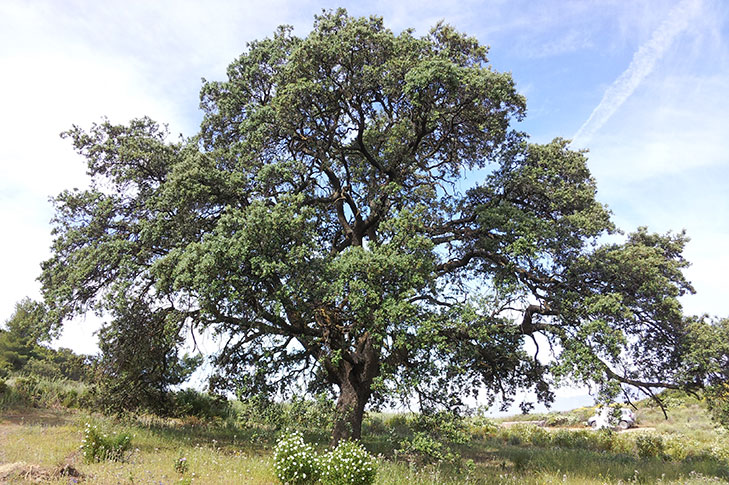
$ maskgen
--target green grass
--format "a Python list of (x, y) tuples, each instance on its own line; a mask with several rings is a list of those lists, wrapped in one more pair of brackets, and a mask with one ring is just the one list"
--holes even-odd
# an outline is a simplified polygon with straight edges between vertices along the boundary
[[(506, 418), (499, 421), (525, 421), (506, 429), (492, 420), (476, 417), (465, 420), (469, 442), (453, 446), (458, 459), (447, 463), (424, 465), (425, 461), (409, 462), (412, 457), (396, 453), (403, 439), (412, 437), (417, 416), (411, 414), (369, 413), (363, 428), (363, 444), (378, 460), (377, 484), (602, 484), (657, 483), (684, 484), (729, 483), (729, 435), (711, 421), (703, 403), (695, 398), (668, 395), (669, 419), (665, 420), (660, 409), (647, 402), (638, 403), (638, 429), (622, 433), (599, 433), (580, 426), (594, 411), (593, 407), (564, 412)], [(62, 406), (76, 402), (89, 391), (84, 387), (65, 381), (25, 382), (25, 389), (5, 388), (0, 410), (0, 482), (4, 483), (3, 464), (24, 463), (41, 467), (47, 483), (73, 483), (73, 478), (54, 476), (53, 471), (70, 464), (85, 476), (81, 483), (108, 484), (276, 484), (271, 453), (282, 425), (264, 419), (257, 423), (255, 409), (244, 403), (233, 402), (229, 414), (205, 420), (198, 417), (164, 418), (152, 415), (128, 416), (116, 419)], [(102, 433), (126, 433), (132, 436), (131, 448), (120, 462), (85, 463), (79, 450), (87, 423), (96, 424)], [(328, 448), (329, 430), (311, 423), (324, 416), (322, 409), (302, 403), (282, 407), (290, 423), (300, 426), (306, 440), (321, 452)], [(182, 457), (187, 465), (181, 474), (174, 466)], [(32, 475), (25, 481), (17, 475), (10, 483), (33, 483)], [(541, 421), (554, 427), (536, 427), (527, 421)]]
[[(112, 484), (164, 484), (181, 483), (260, 484), (276, 483), (272, 465), (272, 450), (276, 437), (275, 430), (260, 428), (241, 429), (229, 423), (206, 424), (195, 420), (165, 419), (149, 416), (120, 420), (90, 415), (79, 411), (18, 408), (8, 413), (0, 423), (0, 462), (7, 463), (22, 461), (50, 468), (71, 464), (86, 476), (85, 483)], [(668, 440), (677, 436), (702, 452), (686, 459), (640, 458), (625, 444), (625, 453), (592, 451), (580, 447), (579, 436), (590, 436), (591, 430), (572, 435), (570, 431), (540, 431), (536, 433), (562, 433), (558, 441), (565, 446), (531, 444), (515, 430), (503, 430), (483, 438), (475, 438), (459, 448), (462, 460), (457, 464), (418, 466), (392, 459), (394, 443), (387, 433), (365, 435), (364, 442), (368, 449), (378, 455), (378, 484), (538, 484), (557, 483), (580, 484), (657, 483), (726, 483), (729, 479), (729, 457), (721, 454), (726, 452), (726, 438), (693, 410), (686, 410), (667, 423), (661, 435)], [(79, 453), (84, 426), (91, 420), (106, 432), (128, 433), (132, 435), (132, 450), (125, 462), (84, 463)], [(326, 432), (304, 434), (307, 440), (324, 450), (328, 439)], [(188, 470), (184, 475), (177, 473), (173, 464), (181, 457), (187, 458)], [(699, 423), (700, 439), (682, 434)], [(650, 409), (644, 418), (648, 424), (660, 424), (655, 419)], [(51, 479), (48, 483), (69, 484), (69, 477)], [(620, 434), (620, 439), (632, 444), (631, 433)], [(401, 425), (397, 419), (386, 415), (383, 426), (393, 419), (395, 425)], [(530, 431), (538, 443), (546, 437)], [(576, 447), (569, 447), (572, 438)]]

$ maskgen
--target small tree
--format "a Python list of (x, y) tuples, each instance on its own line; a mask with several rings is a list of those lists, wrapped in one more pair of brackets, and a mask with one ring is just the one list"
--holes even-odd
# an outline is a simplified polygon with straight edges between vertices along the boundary
[(50, 349), (40, 346), (44, 342), (48, 342), (51, 338), (51, 332), (45, 320), (46, 311), (43, 304), (26, 297), (17, 303), (13, 313), (5, 322), (5, 329), (0, 329), (0, 372), (15, 372), (22, 371), (29, 362), (43, 360)]
[(168, 413), (173, 403), (168, 391), (170, 387), (183, 383), (202, 362), (199, 356), (180, 355), (179, 348), (183, 342), (174, 308), (154, 309), (151, 301), (134, 297), (130, 300), (126, 295), (116, 295), (115, 305), (110, 310), (114, 318), (113, 323), (102, 328), (99, 333), (100, 358), (96, 368), (101, 404), (109, 411), (118, 413), (126, 410), (147, 409), (162, 413)]
[(5, 323), (5, 329), (0, 329), (0, 377), (9, 372), (33, 373), (47, 377), (62, 377), (74, 380), (87, 380), (90, 376), (90, 364), (86, 357), (74, 354), (70, 349), (63, 348), (56, 350), (51, 348), (47, 345), (55, 335), (46, 317), (46, 307), (40, 302), (34, 301), (29, 298), (25, 298), (16, 304), (14, 313)]
[[(255, 42), (229, 66), (227, 82), (204, 82), (200, 98), (204, 117), (199, 135), (183, 142), (167, 143), (165, 131), (146, 117), (121, 127), (104, 121), (87, 131), (75, 127), (65, 134), (87, 161), (93, 184), (89, 190), (63, 192), (56, 199), (53, 257), (43, 264), (42, 284), (56, 323), (91, 309), (108, 312), (105, 344), (120, 362), (146, 362), (132, 370), (139, 379), (170, 364), (184, 328), (212, 328), (223, 338), (211, 385), (240, 393), (288, 392), (304, 381), (312, 392), (332, 388), (338, 393), (333, 440), (360, 436), (363, 413), (368, 403), (417, 398), (423, 410), (460, 407), (464, 396), (482, 391), (509, 401), (518, 389), (533, 389), (541, 401), (551, 402), (554, 376), (645, 388), (683, 386), (679, 370), (687, 329), (677, 297), (693, 289), (682, 276), (684, 234), (656, 235), (642, 228), (621, 243), (598, 245), (598, 237), (616, 232), (607, 209), (595, 199), (596, 189), (583, 153), (571, 150), (565, 139), (537, 145), (510, 125), (524, 116), (525, 104), (510, 75), (490, 68), (485, 46), (442, 23), (420, 38), (408, 30), (396, 35), (383, 26), (382, 18), (352, 18), (339, 9), (316, 17), (313, 31), (305, 38), (294, 37), (289, 27), (281, 27), (271, 38)], [(524, 341), (548, 342), (558, 360), (549, 366), (524, 350)]]

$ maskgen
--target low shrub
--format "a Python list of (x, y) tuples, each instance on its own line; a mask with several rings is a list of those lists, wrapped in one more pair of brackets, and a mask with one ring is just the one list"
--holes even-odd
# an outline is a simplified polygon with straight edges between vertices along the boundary
[(285, 418), (283, 405), (272, 400), (264, 395), (257, 395), (246, 398), (240, 398), (234, 403), (233, 408), (237, 421), (238, 425), (244, 428), (258, 428), (263, 427), (267, 428), (280, 429), (285, 428)]
[(545, 416), (544, 425), (550, 427), (555, 427), (578, 426), (583, 424), (587, 420), (584, 420), (579, 416), (568, 414), (551, 413)]
[(40, 392), (38, 388), (39, 380), (33, 376), (24, 376), (15, 378), (12, 384), (16, 392), (21, 399), (31, 404), (40, 400)]
[(65, 407), (70, 408), (75, 407), (79, 407), (79, 392), (75, 389), (69, 389), (62, 397), (62, 402), (61, 404)]
[(554, 447), (566, 449), (577, 449), (601, 452), (612, 452), (627, 455), (635, 454), (635, 441), (633, 436), (619, 434), (609, 429), (602, 429), (597, 431), (587, 430), (557, 430), (551, 431), (532, 425), (520, 424), (511, 427), (498, 430), (494, 435), (503, 442), (512, 445), (529, 445), (541, 447)]
[(216, 396), (205, 393), (192, 389), (187, 389), (176, 392), (173, 396), (173, 403), (174, 415), (177, 417), (193, 416), (201, 419), (225, 418), (229, 416), (231, 412), (231, 407), (228, 401), (224, 397)]
[(662, 436), (651, 434), (642, 434), (636, 438), (635, 443), (638, 457), (641, 458), (665, 457), (665, 446)]
[(13, 386), (6, 381), (7, 380), (0, 379), (0, 409), (10, 407), (23, 402), (23, 400), (18, 394), (15, 390)]
[(505, 442), (511, 445), (531, 444), (537, 446), (548, 446), (552, 445), (552, 437), (549, 431), (537, 426), (529, 424), (519, 424), (501, 431), (500, 436)]
[(499, 424), (494, 420), (490, 418), (482, 416), (476, 416), (471, 418), (467, 422), (468, 428), (472, 436), (474, 437), (483, 439), (492, 436), (498, 432), (500, 428)]
[(326, 454), (321, 462), (321, 481), (322, 485), (370, 485), (374, 483), (377, 471), (375, 460), (360, 444), (352, 441), (344, 441), (339, 443), (335, 449)]
[(288, 428), (311, 431), (315, 431), (332, 428), (335, 418), (334, 403), (325, 395), (319, 395), (312, 399), (295, 396), (288, 402), (276, 402), (266, 395), (260, 394), (237, 399), (231, 404), (231, 412), (238, 425), (245, 428), (265, 428), (279, 430)]
[(351, 441), (342, 441), (332, 450), (320, 457), (310, 444), (305, 443), (300, 431), (288, 431), (281, 436), (274, 449), (274, 467), (277, 478), (284, 484), (293, 485), (319, 484), (324, 485), (373, 485), (377, 471), (376, 461), (359, 443)]
[(51, 408), (58, 407), (80, 407), (92, 408), (96, 406), (95, 386), (86, 383), (60, 378), (51, 379), (32, 375), (25, 375), (11, 378), (5, 381), (7, 389), (4, 393), (0, 391), (0, 405), (6, 406), (17, 405), (26, 405)]
[(433, 463), (443, 461), (456, 461), (459, 455), (453, 451), (454, 446), (467, 443), (471, 438), (471, 434), (464, 418), (454, 413), (445, 411), (426, 414), (413, 414), (408, 417), (408, 426), (412, 431), (412, 435), (401, 441), (397, 453), (403, 455), (410, 461), (422, 463)]
[(414, 433), (412, 437), (404, 440), (400, 442), (400, 447), (396, 450), (396, 454), (404, 457), (409, 461), (415, 462), (419, 464), (429, 464), (444, 461), (453, 461), (457, 457), (445, 443), (434, 438), (426, 433), (418, 431)]
[(321, 474), (321, 460), (310, 444), (305, 443), (302, 434), (297, 431), (284, 433), (276, 445), (274, 451), (274, 467), (277, 478), (283, 483), (289, 485), (300, 485), (313, 484), (317, 482)]
[(363, 421), (362, 430), (362, 435), (382, 435), (387, 434), (389, 430), (381, 414), (376, 414), (368, 413), (365, 417)]
[(58, 366), (51, 361), (46, 359), (42, 359), (30, 358), (21, 371), (27, 375), (32, 375), (47, 379), (59, 379), (63, 377), (62, 373)]
[(40, 379), (36, 386), (36, 401), (39, 405), (47, 407), (54, 407), (58, 406), (69, 407), (92, 407), (95, 401), (89, 394), (89, 385), (80, 382), (63, 379)]
[(613, 429), (609, 428), (602, 428), (594, 432), (593, 437), (593, 445), (591, 449), (594, 451), (602, 452), (606, 452), (611, 451), (615, 449), (616, 433)]
[(610, 452), (626, 456), (634, 454), (635, 446), (635, 434), (615, 433), (612, 442), (612, 448), (609, 450)]
[(288, 402), (283, 404), (283, 422), (285, 426), (300, 429), (304, 428), (309, 430), (328, 429), (333, 425), (335, 418), (334, 402), (324, 394), (320, 394), (313, 400), (295, 396)]
[(396, 435), (401, 436), (405, 436), (411, 432), (410, 425), (410, 415), (402, 413), (395, 413), (397, 414), (385, 415), (383, 421), (384, 425), (389, 429)]
[(82, 453), (84, 461), (88, 463), (93, 463), (105, 461), (125, 461), (127, 453), (131, 447), (131, 435), (124, 433), (112, 433), (111, 435), (100, 432), (97, 426), (87, 423), (84, 432), (84, 436), (80, 449)]

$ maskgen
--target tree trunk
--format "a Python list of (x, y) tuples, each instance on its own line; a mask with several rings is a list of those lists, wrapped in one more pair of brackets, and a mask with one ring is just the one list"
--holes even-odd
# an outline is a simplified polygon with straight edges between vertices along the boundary
[(379, 373), (379, 362), (377, 354), (372, 345), (369, 335), (365, 335), (360, 342), (354, 356), (354, 364), (343, 359), (339, 364), (337, 371), (337, 384), (341, 390), (336, 407), (336, 419), (332, 435), (332, 445), (336, 445), (340, 440), (353, 439), (357, 440), (361, 438), (361, 430), (365, 407), (371, 395), (373, 380)]
[(332, 444), (335, 445), (341, 440), (346, 439), (361, 439), (361, 428), (365, 406), (369, 398), (371, 391), (370, 386), (364, 386), (360, 385), (356, 387), (350, 382), (344, 381), (340, 386), (340, 395), (336, 407), (336, 419), (332, 436)]

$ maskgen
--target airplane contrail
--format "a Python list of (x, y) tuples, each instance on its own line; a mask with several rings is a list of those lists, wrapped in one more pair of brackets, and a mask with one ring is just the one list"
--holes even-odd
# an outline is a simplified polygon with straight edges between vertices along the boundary
[(695, 17), (701, 10), (703, 0), (684, 0), (674, 7), (663, 22), (653, 33), (650, 39), (636, 51), (630, 64), (626, 70), (607, 88), (601, 101), (591, 114), (574, 135), (573, 140), (575, 144), (584, 144), (601, 128), (652, 71), (656, 63), (664, 54), (677, 36), (689, 27)]

